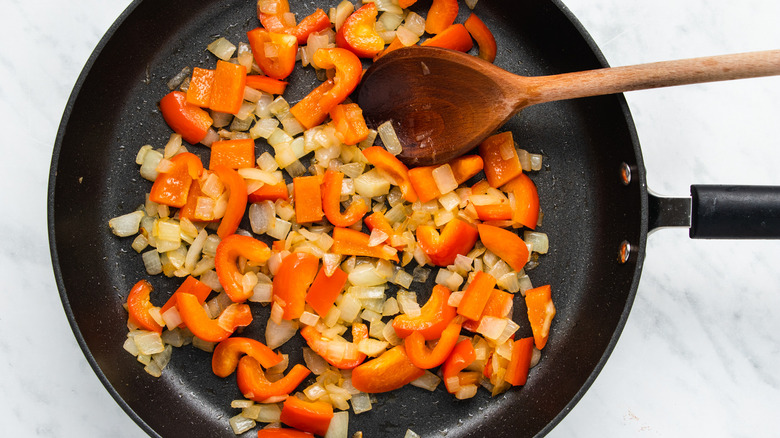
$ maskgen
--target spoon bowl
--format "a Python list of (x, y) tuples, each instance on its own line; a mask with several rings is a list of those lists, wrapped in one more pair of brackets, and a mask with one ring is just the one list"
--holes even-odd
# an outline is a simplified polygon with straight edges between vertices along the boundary
[(398, 158), (409, 166), (433, 165), (449, 161), (471, 150), (524, 108), (538, 103), (652, 88), (780, 74), (780, 50), (747, 53), (662, 62), (536, 77), (515, 75), (477, 57), (464, 53), (440, 48), (412, 46), (392, 51), (375, 62), (365, 73), (358, 91), (357, 101), (369, 126), (375, 127), (390, 120), (403, 149)]

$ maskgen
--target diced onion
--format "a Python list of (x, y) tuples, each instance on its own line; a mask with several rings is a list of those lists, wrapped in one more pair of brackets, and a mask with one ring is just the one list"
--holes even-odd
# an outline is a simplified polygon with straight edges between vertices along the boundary
[(417, 36), (420, 37), (424, 34), (425, 26), (425, 18), (418, 14), (414, 12), (409, 12), (405, 18), (404, 27), (410, 31)]
[(239, 414), (230, 418), (229, 423), (235, 434), (238, 435), (248, 431), (256, 426), (256, 422), (243, 416)]
[(402, 150), (402, 147), (395, 131), (392, 125), (392, 121), (387, 121), (378, 126), (377, 131), (387, 151), (394, 155), (400, 154)]
[(405, 46), (411, 46), (416, 44), (420, 40), (420, 36), (416, 32), (409, 29), (407, 25), (401, 25), (396, 29), (395, 34), (396, 38)]
[(207, 46), (207, 50), (209, 51), (219, 58), (224, 61), (228, 61), (236, 50), (236, 46), (234, 45), (224, 37), (221, 37), (211, 43)]
[(109, 220), (108, 224), (112, 232), (119, 237), (127, 237), (138, 233), (141, 221), (145, 214), (141, 210), (137, 211), (113, 218)]
[(549, 246), (549, 242), (548, 237), (546, 233), (537, 232), (533, 231), (524, 231), (523, 239), (526, 243), (531, 245), (532, 251), (537, 253), (544, 254), (548, 252)]
[(283, 320), (278, 324), (269, 317), (267, 324), (265, 334), (266, 344), (270, 349), (275, 349), (282, 345), (292, 338), (298, 329), (298, 325), (296, 322), (288, 320)]
[(348, 411), (339, 411), (334, 413), (330, 421), (327, 431), (323, 438), (348, 438), (348, 427), (349, 415)]
[(355, 414), (359, 414), (371, 410), (372, 406), (369, 394), (363, 393), (359, 393), (352, 396), (351, 401), (353, 410)]
[(431, 172), (437, 187), (442, 194), (446, 194), (456, 189), (458, 185), (451, 168), (449, 164), (445, 164), (438, 167)]
[(411, 382), (411, 385), (431, 391), (435, 390), (441, 382), (441, 379), (435, 374), (427, 370), (422, 376)]

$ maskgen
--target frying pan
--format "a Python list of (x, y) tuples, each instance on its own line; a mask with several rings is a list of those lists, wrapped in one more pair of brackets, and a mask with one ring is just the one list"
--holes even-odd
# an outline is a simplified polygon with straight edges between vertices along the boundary
[[(208, 354), (191, 348), (176, 349), (172, 363), (159, 380), (145, 374), (133, 357), (123, 351), (126, 313), (120, 306), (133, 283), (146, 276), (140, 259), (129, 250), (129, 241), (111, 236), (106, 225), (109, 218), (131, 211), (141, 202), (150, 185), (139, 178), (134, 159), (137, 148), (144, 144), (163, 145), (170, 133), (155, 105), (167, 89), (164, 83), (184, 66), (208, 65), (203, 49), (218, 34), (234, 41), (245, 40), (244, 31), (256, 26), (253, 2), (235, 0), (215, 2), (178, 0), (164, 3), (138, 1), (132, 4), (103, 39), (82, 74), (67, 105), (55, 147), (49, 189), (50, 238), (53, 263), (65, 310), (86, 357), (113, 397), (145, 431), (154, 436), (232, 436), (226, 419), (235, 414), (228, 401), (241, 396), (231, 379), (217, 379), (210, 371)], [(607, 96), (531, 107), (507, 125), (530, 151), (545, 154), (546, 169), (532, 176), (539, 187), (546, 221), (542, 229), (553, 238), (553, 248), (532, 275), (535, 284), (552, 283), (558, 312), (549, 344), (525, 387), (492, 399), (482, 390), (475, 399), (458, 403), (441, 389), (432, 394), (410, 387), (393, 394), (379, 396), (373, 411), (350, 418), (350, 431), (362, 430), (369, 436), (401, 436), (408, 427), (423, 436), (437, 436), (446, 429), (448, 436), (511, 436), (545, 434), (558, 423), (590, 386), (612, 350), (627, 317), (639, 281), (647, 234), (655, 226), (685, 221), (686, 201), (663, 200), (648, 194), (640, 149), (623, 96)], [(494, 32), (502, 49), (495, 63), (523, 75), (542, 75), (607, 66), (596, 47), (567, 10), (557, 1), (479, 1), (476, 11)], [(288, 100), (295, 102), (318, 83), (310, 71), (292, 76)], [(172, 293), (178, 281), (154, 277), (152, 281), (159, 294)], [(293, 10), (304, 16), (325, 2), (292, 3)], [(302, 343), (298, 340), (281, 348), (295, 359)], [(682, 207), (672, 219), (657, 213), (668, 212), (667, 205)], [(617, 260), (624, 241), (630, 244), (624, 264)], [(621, 182), (621, 170), (631, 169), (630, 183)], [(522, 303), (517, 301), (517, 322), (524, 323)], [(262, 338), (262, 328), (253, 327), (246, 333)], [(256, 309), (258, 320), (268, 316), (263, 309)], [(430, 284), (417, 290), (425, 299)], [(431, 2), (419, 1), (418, 9), (425, 10)], [(206, 159), (208, 152), (196, 146), (195, 151)], [(520, 334), (530, 331), (526, 322)]]

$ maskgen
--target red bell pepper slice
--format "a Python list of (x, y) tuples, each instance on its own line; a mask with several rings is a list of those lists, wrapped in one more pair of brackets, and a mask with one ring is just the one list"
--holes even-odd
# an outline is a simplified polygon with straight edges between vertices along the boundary
[(253, 192), (248, 195), (248, 203), (256, 203), (268, 200), (274, 201), (279, 200), (289, 200), (289, 194), (287, 185), (283, 180), (276, 184), (265, 184)]
[(295, 364), (291, 370), (281, 379), (271, 382), (267, 379), (260, 363), (255, 359), (249, 356), (244, 356), (239, 361), (237, 369), (237, 380), (238, 386), (242, 394), (248, 398), (257, 402), (262, 402), (272, 397), (288, 395), (294, 391), (306, 378), (310, 374), (310, 370), (301, 364)]
[(292, 107), (290, 111), (300, 123), (309, 129), (324, 122), (328, 115), (330, 110), (325, 108), (321, 105), (321, 100), (323, 96), (335, 87), (335, 80), (329, 79), (318, 86)]
[(484, 221), (488, 221), (511, 220), (513, 215), (509, 202), (503, 202), (496, 204), (474, 205), (479, 220)]
[[(421, 202), (427, 202), (442, 196), (439, 190), (432, 173), (438, 166), (423, 166), (410, 169), (408, 173), (410, 182)], [(454, 177), (458, 184), (462, 184), (480, 172), (483, 168), (483, 161), (481, 157), (477, 155), (469, 155), (459, 157), (449, 162)]]
[(341, 211), (340, 202), (343, 177), (343, 173), (331, 170), (327, 170), (324, 175), (323, 181), (321, 187), (322, 205), (322, 209), (329, 222), (338, 227), (348, 227), (360, 221), (368, 211), (368, 206), (362, 198), (356, 198), (349, 206), (343, 214)]
[(540, 211), (539, 204), (539, 197), (536, 186), (526, 173), (522, 173), (502, 187), (504, 191), (513, 193), (515, 198), (515, 209), (512, 213), (511, 219), (520, 224), (533, 230), (537, 225)]
[(468, 52), (473, 46), (473, 42), (471, 36), (464, 26), (463, 24), (458, 23), (451, 25), (434, 36), (422, 42), (420, 46), (437, 47), (464, 52)]
[(410, 7), (411, 6), (416, 3), (417, 0), (399, 0), (398, 3), (400, 7), (405, 9)]
[(469, 16), (464, 23), (465, 27), (477, 43), (479, 48), (478, 56), (483, 59), (489, 62), (494, 62), (497, 51), (497, 46), (495, 38), (491, 31), (479, 17), (472, 13)]
[(370, 236), (359, 231), (348, 228), (335, 227), (332, 234), (334, 241), (330, 251), (335, 254), (373, 257), (398, 262), (397, 250), (387, 245), (369, 246)]
[(337, 267), (332, 275), (328, 276), (325, 271), (325, 267), (323, 265), (311, 285), (306, 295), (305, 302), (311, 306), (320, 316), (324, 317), (328, 312), (345, 286), (348, 276), (341, 268)]
[(448, 266), (454, 263), (455, 258), (458, 254), (465, 255), (473, 248), (477, 240), (478, 234), (477, 230), (471, 225), (455, 217), (443, 227), (440, 234), (433, 225), (426, 225), (418, 226), (416, 233), (417, 240), (420, 247), (426, 254), (434, 265), (439, 266)]
[(457, 313), (471, 320), (478, 321), (481, 317), (484, 309), (491, 296), (492, 291), (496, 284), (496, 279), (491, 275), (482, 271), (477, 271), (475, 276), (466, 289), (462, 298), (458, 306)]
[[(164, 313), (172, 307), (176, 306), (176, 302), (179, 294), (184, 293), (189, 293), (197, 297), (199, 303), (204, 304), (212, 290), (209, 286), (190, 275), (186, 277), (182, 284), (177, 289), (164, 305), (161, 307), (160, 312)], [(183, 326), (184, 324), (179, 325)]]
[(298, 252), (287, 255), (282, 261), (276, 274), (273, 279), (273, 289), (274, 301), (284, 309), (283, 319), (289, 320), (300, 317), (305, 308), (305, 299), (307, 290), (317, 274), (320, 260), (315, 256), (309, 253)]
[(280, 417), (280, 422), (287, 425), (300, 430), (313, 433), (321, 436), (325, 436), (328, 430), (333, 415), (333, 406), (329, 403), (319, 401), (309, 402), (294, 396), (286, 399), (283, 404)]
[(480, 239), (486, 248), (510, 265), (514, 271), (520, 271), (529, 260), (529, 252), (525, 243), (518, 235), (511, 231), (494, 226), (485, 224), (480, 224), (477, 226)]
[[(522, 173), (522, 168), (514, 144), (512, 133), (511, 131), (506, 131), (487, 138), (479, 145), (479, 153), (482, 157), (484, 161), (484, 169), (487, 180), (491, 187), (500, 187)], [(503, 158), (502, 150), (510, 151), (511, 156), (507, 159)]]
[(248, 196), (245, 181), (235, 170), (225, 166), (218, 166), (212, 169), (216, 174), (229, 192), (228, 205), (224, 215), (217, 230), (217, 235), (223, 239), (232, 234), (237, 230), (240, 223), (243, 218), (246, 207)]
[(552, 321), (556, 313), (556, 310), (551, 297), (551, 285), (545, 285), (526, 291), (525, 299), (528, 310), (528, 315), (531, 326), (536, 348), (540, 350), (543, 349), (547, 342)]
[(246, 80), (246, 86), (275, 95), (279, 95), (283, 94), (288, 83), (286, 82), (263, 75), (247, 75)]
[(372, 2), (364, 5), (351, 14), (344, 22), (336, 34), (336, 42), (337, 46), (349, 50), (362, 58), (372, 58), (384, 49), (385, 44), (384, 40), (375, 29), (376, 22), (378, 11), (376, 4)]
[(460, 320), (452, 320), (443, 331), (439, 340), (434, 348), (430, 349), (426, 346), (424, 337), (421, 332), (415, 331), (405, 339), (404, 343), (407, 355), (412, 363), (419, 368), (430, 369), (438, 366), (444, 363), (449, 356), (456, 345), (459, 339), (461, 328), (461, 324)]
[(485, 305), (479, 320), (472, 320), (470, 319), (464, 322), (463, 328), (470, 331), (475, 332), (479, 326), (481, 318), (487, 316), (491, 316), (501, 318), (505, 318), (510, 316), (513, 306), (513, 300), (514, 296), (510, 293), (502, 291), (497, 289), (493, 289), (486, 304)]
[(154, 319), (149, 312), (154, 306), (150, 301), (150, 294), (153, 288), (148, 281), (142, 279), (136, 283), (130, 291), (127, 298), (127, 305), (130, 321), (145, 330), (161, 333), (163, 328)]
[(405, 200), (409, 202), (415, 202), (418, 198), (409, 178), (409, 169), (400, 160), (385, 149), (379, 146), (373, 146), (363, 150), (363, 154), (368, 161), (374, 166), (383, 171), (391, 177), (395, 183), (401, 190)]
[(242, 284), (243, 274), (240, 273), (237, 263), (238, 257), (243, 257), (257, 264), (264, 264), (271, 255), (271, 251), (265, 243), (249, 236), (233, 234), (221, 240), (217, 247), (215, 257), (215, 267), (220, 283), (232, 301), (241, 303), (253, 295), (252, 290), (244, 291)]
[(296, 220), (298, 224), (321, 221), (323, 217), (322, 199), (320, 181), (320, 177), (315, 175), (310, 176), (293, 177), (293, 189)]
[(237, 328), (249, 325), (252, 320), (252, 314), (248, 305), (244, 304), (233, 303), (224, 310), (217, 319), (211, 319), (196, 296), (188, 293), (179, 293), (177, 297), (176, 306), (183, 321), (191, 332), (200, 339), (210, 342), (219, 342), (229, 337)]
[(434, 34), (439, 34), (453, 24), (458, 14), (458, 0), (433, 0), (433, 1), (426, 17), (425, 30), (427, 33)]
[(456, 345), (442, 367), (442, 376), (449, 393), (453, 393), (458, 392), (447, 383), (454, 377), (458, 377), (460, 372), (476, 360), (476, 353), (471, 343), (471, 339), (464, 339)]
[(215, 70), (213, 70), (194, 67), (192, 75), (186, 93), (186, 97), (187, 103), (204, 108), (209, 108), (211, 101), (211, 94), (213, 86)]
[(409, 359), (403, 346), (399, 345), (382, 353), (379, 357), (364, 363), (353, 369), (352, 374), (352, 384), (355, 389), (367, 393), (379, 393), (391, 391), (400, 388), (422, 376), (426, 371), (415, 366)]
[(208, 112), (197, 106), (187, 103), (187, 99), (185, 93), (178, 91), (172, 91), (162, 98), (159, 103), (161, 113), (165, 121), (173, 131), (181, 135), (184, 140), (191, 144), (196, 144), (203, 140), (206, 136), (213, 122)]
[(269, 428), (258, 429), (258, 438), (314, 438), (314, 435), (308, 432), (300, 431), (295, 429), (287, 428), (279, 428), (269, 427)]
[(297, 53), (298, 42), (296, 37), (282, 33), (271, 32), (262, 28), (257, 28), (247, 32), (248, 39), (255, 61), (263, 72), (269, 77), (280, 80), (284, 79), (291, 74), (295, 66), (295, 61)]
[(243, 337), (230, 337), (220, 342), (215, 348), (212, 355), (212, 369), (215, 375), (225, 378), (234, 372), (238, 366), (239, 360), (242, 355), (247, 355), (255, 359), (265, 368), (269, 368), (278, 364), (283, 360), (282, 356), (276, 353), (264, 344), (254, 339)]
[(233, 169), (246, 168), (251, 168), (255, 166), (255, 146), (254, 139), (242, 139), (224, 140), (212, 142), (209, 167), (212, 168), (223, 165)]
[(199, 158), (195, 155), (186, 151), (171, 158), (172, 168), (169, 172), (159, 173), (150, 191), (150, 200), (157, 203), (178, 208), (182, 207), (186, 205), (190, 189), (193, 179), (197, 179), (203, 171), (203, 166)]
[(404, 338), (409, 336), (414, 332), (420, 333), (425, 340), (431, 340), (438, 339), (447, 326), (456, 317), (456, 309), (447, 303), (452, 292), (446, 287), (441, 285), (435, 285), (428, 300), (421, 308), (421, 312), (419, 316), (412, 317), (405, 314), (398, 315), (394, 318), (392, 323), (395, 331), (399, 337)]
[(330, 27), (331, 23), (329, 17), (322, 9), (318, 9), (313, 13), (303, 19), (295, 26), (288, 26), (284, 23), (283, 14), (289, 12), (289, 6), (279, 4), (276, 9), (280, 11), (274, 14), (265, 13), (258, 11), (258, 17), (263, 27), (270, 32), (283, 33), (295, 36), (299, 45), (305, 45), (310, 34), (322, 31)]
[[(311, 326), (306, 326), (301, 329), (301, 334), (304, 338), (311, 349), (333, 366), (340, 369), (353, 369), (365, 361), (366, 355), (362, 353), (358, 350), (357, 345), (361, 340), (368, 339), (368, 329), (366, 325), (361, 323), (352, 324), (352, 330), (353, 342), (347, 342), (340, 340), (331, 340), (323, 337), (321, 333)], [(339, 349), (331, 348), (333, 343), (337, 343), (342, 346)]]
[(369, 135), (369, 131), (362, 113), (362, 109), (355, 103), (340, 104), (333, 108), (329, 114), (336, 129), (336, 135), (343, 144), (350, 145), (355, 145), (366, 139)]
[(518, 386), (526, 384), (531, 361), (533, 353), (534, 341), (534, 337), (528, 337), (514, 341), (512, 349), (512, 355), (505, 374), (504, 380), (514, 386)]
[(218, 60), (216, 66), (213, 85), (211, 91), (209, 108), (215, 111), (236, 114), (240, 109), (243, 102), (243, 98), (246, 81), (246, 68), (240, 65), (231, 63), (226, 61)]

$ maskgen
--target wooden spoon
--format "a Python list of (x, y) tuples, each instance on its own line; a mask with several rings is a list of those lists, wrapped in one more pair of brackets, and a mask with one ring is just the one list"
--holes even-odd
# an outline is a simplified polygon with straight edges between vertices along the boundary
[(439, 48), (414, 46), (396, 50), (382, 57), (367, 70), (361, 82), (357, 100), (369, 125), (375, 127), (390, 119), (402, 146), (402, 152), (397, 156), (409, 166), (430, 165), (446, 162), (472, 149), (522, 109), (538, 103), (652, 88), (780, 74), (780, 50), (688, 59), (536, 77), (526, 77), (512, 74), (473, 55)]

